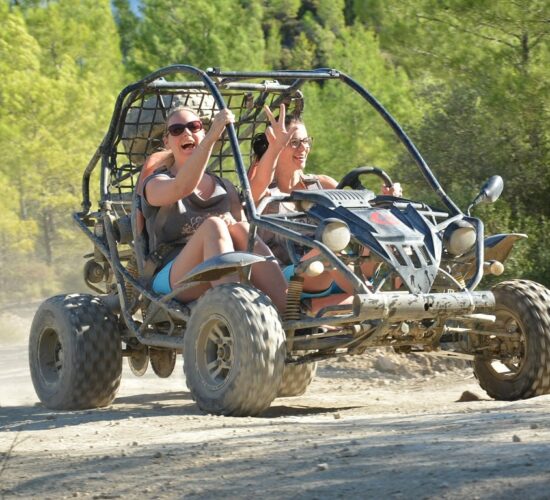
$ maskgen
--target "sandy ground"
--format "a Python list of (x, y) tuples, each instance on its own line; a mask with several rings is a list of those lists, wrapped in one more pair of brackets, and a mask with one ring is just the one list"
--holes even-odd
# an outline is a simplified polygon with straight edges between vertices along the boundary
[[(216, 417), (202, 414), (188, 395), (180, 361), (170, 379), (158, 379), (151, 371), (141, 378), (134, 377), (125, 365), (121, 387), (115, 403), (107, 409), (75, 412), (54, 412), (39, 406), (27, 368), (26, 337), (29, 325), (29, 311), (23, 314), (0, 313), (0, 459), (0, 498), (185, 498), (407, 498), (472, 498), (550, 499), (550, 395), (518, 402), (499, 402), (489, 399), (477, 384), (469, 367), (423, 357), (403, 358), (381, 350), (356, 358), (341, 358), (323, 363), (306, 395), (296, 398), (277, 399), (260, 418)], [(473, 401), (458, 402), (466, 390), (473, 394)]]

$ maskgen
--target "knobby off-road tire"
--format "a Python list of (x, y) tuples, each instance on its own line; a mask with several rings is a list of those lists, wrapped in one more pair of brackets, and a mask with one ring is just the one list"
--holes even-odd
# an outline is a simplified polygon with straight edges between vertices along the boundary
[(128, 363), (130, 369), (134, 375), (140, 377), (144, 375), (147, 371), (149, 364), (149, 350), (147, 346), (143, 345), (139, 345), (127, 350), (129, 350), (131, 355), (127, 357)]
[(278, 390), (277, 397), (292, 397), (299, 396), (305, 393), (308, 387), (311, 383), (316, 373), (317, 367), (317, 363), (297, 364), (286, 364), (284, 370), (281, 385)]
[(482, 388), (493, 398), (500, 400), (512, 400), (523, 399), (550, 393), (550, 291), (540, 284), (525, 280), (511, 280), (496, 285), (493, 289), (496, 301), (497, 328), (512, 332), (516, 331), (521, 334), (520, 349), (521, 355), (518, 363), (507, 365), (508, 370), (503, 372), (497, 370), (491, 362), (476, 356), (474, 363), (474, 372)]
[(171, 349), (149, 348), (150, 363), (154, 373), (160, 378), (168, 378), (172, 373), (174, 369), (176, 361), (176, 351)]
[(199, 299), (192, 312), (184, 337), (184, 369), (187, 385), (193, 398), (201, 409), (207, 413), (237, 416), (254, 416), (266, 409), (275, 398), (281, 383), (286, 353), (285, 338), (277, 311), (267, 296), (256, 289), (246, 285), (232, 283), (214, 287)]
[(33, 320), (29, 342), (29, 361), (32, 380), (36, 392), (41, 402), (48, 408), (60, 410), (70, 410), (94, 408), (107, 406), (113, 401), (120, 383), (122, 366), (121, 343), (115, 318), (96, 296), (73, 294), (56, 296), (48, 299), (40, 306)]

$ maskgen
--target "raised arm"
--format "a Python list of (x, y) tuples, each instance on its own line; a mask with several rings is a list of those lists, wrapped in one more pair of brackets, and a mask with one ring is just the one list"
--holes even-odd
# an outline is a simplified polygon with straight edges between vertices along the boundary
[(267, 149), (260, 159), (249, 169), (249, 178), (253, 199), (256, 204), (264, 197), (269, 186), (273, 181), (277, 161), (282, 150), (290, 141), (297, 127), (292, 124), (287, 130), (285, 124), (285, 118), (286, 110), (283, 103), (280, 107), (280, 113), (277, 121), (268, 106), (263, 107), (271, 125), (266, 129), (266, 136), (269, 144)]
[[(169, 145), (174, 155), (175, 177), (161, 176), (156, 177), (146, 184), (146, 195), (148, 203), (154, 206), (163, 206), (172, 204), (189, 195), (195, 190), (202, 178), (211, 155), (214, 145), (225, 129), (226, 124), (234, 122), (234, 114), (228, 109), (223, 109), (215, 115), (208, 133), (198, 142), (190, 135), (173, 137)], [(190, 156), (185, 155), (185, 146), (195, 141), (194, 150)]]

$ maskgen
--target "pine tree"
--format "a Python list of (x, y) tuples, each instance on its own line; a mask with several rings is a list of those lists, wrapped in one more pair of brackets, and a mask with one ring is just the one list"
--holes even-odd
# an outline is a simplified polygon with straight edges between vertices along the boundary
[(260, 0), (243, 0), (237, 3), (225, 0), (144, 0), (142, 7), (142, 18), (138, 26), (134, 47), (130, 52), (130, 67), (136, 77), (140, 78), (160, 67), (175, 64), (189, 64), (200, 68), (217, 67), (245, 70), (264, 68), (264, 41), (261, 21), (263, 16), (263, 6)]
[[(24, 2), (22, 7), (12, 7), (5, 15), (5, 27), (0, 34), (2, 69), (12, 77), (0, 83), (3, 106), (0, 112), (0, 130), (8, 132), (0, 138), (5, 161), (0, 168), (11, 189), (17, 192), (20, 221), (33, 221), (35, 261), (32, 266), (43, 271), (32, 274), (36, 277), (34, 293), (44, 293), (67, 275), (74, 274), (76, 266), (66, 266), (80, 242), (85, 243), (73, 226), (70, 213), (79, 209), (82, 173), (106, 129), (114, 98), (121, 82), (119, 42), (108, 2), (66, 0), (48, 3)], [(24, 282), (16, 285), (24, 288)]]

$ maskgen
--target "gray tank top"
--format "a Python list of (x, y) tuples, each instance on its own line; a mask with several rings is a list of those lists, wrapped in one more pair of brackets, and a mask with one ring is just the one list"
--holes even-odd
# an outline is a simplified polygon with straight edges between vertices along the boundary
[[(193, 193), (171, 205), (161, 207), (149, 205), (143, 193), (141, 203), (142, 210), (145, 218), (145, 225), (148, 237), (149, 254), (158, 250), (162, 246), (165, 250), (169, 245), (169, 250), (162, 262), (168, 262), (176, 256), (206, 218), (213, 216), (227, 218), (231, 216), (232, 196), (239, 198), (235, 189), (229, 182), (225, 182), (217, 176), (213, 176), (215, 180), (215, 189), (211, 196), (206, 200)], [(143, 188), (144, 194), (146, 184), (155, 177), (160, 176), (174, 177), (165, 167), (161, 167), (145, 181)], [(241, 214), (233, 214), (234, 219), (239, 220)]]
[[(260, 229), (258, 234), (271, 250), (281, 266), (291, 265), (292, 261), (288, 252), (285, 238), (268, 230)], [(266, 214), (283, 214), (295, 211), (294, 203), (278, 202), (274, 202), (267, 206), (263, 213)], [(323, 188), (317, 176), (312, 174), (302, 175), (301, 179), (307, 190), (319, 190)], [(273, 196), (285, 194), (279, 190), (275, 181), (268, 188), (267, 196)], [(300, 219), (301, 222), (308, 222), (304, 219)]]

